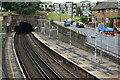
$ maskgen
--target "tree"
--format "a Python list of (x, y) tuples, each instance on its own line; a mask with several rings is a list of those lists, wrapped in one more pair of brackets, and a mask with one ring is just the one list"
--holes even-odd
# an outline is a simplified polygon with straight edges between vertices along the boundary
[(81, 22), (85, 23), (88, 22), (88, 17), (81, 17)]
[(66, 2), (64, 3), (74, 3), (72, 2), (68, 2), (70, 1)]
[(49, 12), (49, 11), (52, 9), (48, 8), (45, 10)]
[(38, 10), (42, 11), (45, 10), (41, 7), (40, 6)]
[(6, 2), (4, 3), (3, 4), (3, 8), (7, 9), (8, 11), (10, 8), (11, 11), (15, 11), (20, 14), (31, 14), (35, 12), (37, 12), (35, 11), (39, 9), (39, 3), (37, 2)]
[(32, 14), (32, 13), (36, 12), (37, 8), (36, 10), (37, 6), (37, 4), (33, 2), (26, 2), (28, 3), (23, 2), (21, 3), (16, 3), (16, 6), (18, 7), (15, 8), (16, 12), (20, 13), (21, 14)]
[(62, 8), (62, 14), (66, 13), (65, 12)]
[(80, 15), (78, 14), (83, 15), (82, 11), (80, 7), (78, 7), (76, 12), (76, 16), (78, 16)]

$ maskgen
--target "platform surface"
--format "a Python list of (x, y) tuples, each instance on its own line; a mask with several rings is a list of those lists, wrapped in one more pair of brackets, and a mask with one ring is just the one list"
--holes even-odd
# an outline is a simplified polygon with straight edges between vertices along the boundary
[(120, 79), (120, 72), (119, 65), (104, 57), (102, 58), (103, 62), (101, 65), (100, 61), (100, 56), (97, 56), (97, 60), (94, 59), (94, 54), (88, 52), (81, 49), (77, 48), (74, 46), (71, 47), (71, 50), (69, 44), (62, 42), (58, 40), (57, 42), (57, 40), (52, 38), (52, 36), (50, 39), (48, 35), (41, 34), (40, 32), (32, 32), (33, 35), (38, 38), (41, 42), (45, 44), (52, 49), (58, 52), (69, 59), (74, 62), (79, 66), (83, 68), (94, 75), (100, 78), (104, 79), (108, 78), (106, 79), (111, 79), (116, 78), (118, 80)]

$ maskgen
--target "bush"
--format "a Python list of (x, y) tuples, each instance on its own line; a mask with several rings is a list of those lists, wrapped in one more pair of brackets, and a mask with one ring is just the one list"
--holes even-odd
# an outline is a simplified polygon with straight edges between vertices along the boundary
[(88, 22), (88, 17), (81, 17), (81, 22), (86, 23), (84, 22)]
[(52, 10), (48, 8), (45, 10), (49, 12)]
[(50, 22), (53, 27), (53, 25), (54, 19), (51, 19)]
[(92, 17), (89, 17), (89, 22), (92, 22)]
[(77, 22), (82, 21), (79, 19), (74, 20)]
[(110, 21), (109, 25), (112, 29), (113, 27), (113, 20), (116, 19), (120, 19), (120, 17), (114, 17), (110, 18)]
[(38, 10), (43, 11), (44, 10), (41, 6)]

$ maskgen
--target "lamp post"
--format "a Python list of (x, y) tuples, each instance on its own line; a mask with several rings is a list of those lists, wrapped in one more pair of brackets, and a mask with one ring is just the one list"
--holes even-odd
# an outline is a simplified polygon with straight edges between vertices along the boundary
[(70, 26), (70, 49), (71, 47), (71, 24)]
[(0, 0), (0, 17), (2, 14), (2, 2)]
[(101, 34), (101, 50), (100, 59), (100, 63), (104, 63), (102, 61), (102, 32), (100, 32)]
[[(70, 22), (70, 49), (71, 47), (71, 26), (72, 24)], [(73, 17), (72, 6), (73, 2), (71, 5), (71, 20)]]
[(9, 9), (8, 11), (10, 15), (11, 10)]
[(96, 61), (97, 51), (97, 37), (96, 39), (97, 35), (97, 31), (96, 26), (96, 21), (95, 24), (95, 54), (94, 58)]
[[(97, 37), (96, 39), (97, 35), (97, 31), (96, 26), (96, 22), (90, 22), (87, 24), (91, 23), (95, 23), (95, 36), (94, 37), (95, 41), (95, 45), (94, 49), (95, 47), (94, 54), (94, 58), (96, 61), (97, 51)], [(88, 32), (88, 34), (89, 34), (89, 33)], [(91, 37), (92, 37), (92, 36), (91, 35)]]
[(42, 31), (42, 19), (41, 21), (41, 33)]
[(57, 42), (58, 40), (58, 23), (57, 25)]

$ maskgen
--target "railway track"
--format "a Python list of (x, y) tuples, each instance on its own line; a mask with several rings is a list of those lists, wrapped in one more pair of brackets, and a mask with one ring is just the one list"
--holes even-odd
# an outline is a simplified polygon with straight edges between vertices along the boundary
[[(32, 79), (32, 78), (35, 78), (36, 79), (36, 78), (40, 78), (40, 79), (50, 79), (50, 80), (53, 80), (54, 79), (55, 80), (56, 79), (57, 80), (63, 79), (63, 77), (52, 68), (49, 65), (47, 65), (48, 64), (37, 55), (37, 53), (35, 52), (35, 50), (32, 49), (32, 47), (30, 47), (29, 43), (27, 42), (26, 36), (23, 35), (19, 35), (17, 34), (16, 39), (19, 39), (17, 40), (19, 42), (15, 44), (18, 44), (19, 43), (19, 47), (23, 47), (24, 48), (24, 50), (26, 53), (23, 53), (23, 49), (21, 49), (19, 48), (19, 50), (17, 49), (17, 53), (18, 51), (20, 52), (18, 53), (19, 59), (20, 59), (21, 63), (27, 76), (27, 78)], [(19, 51), (20, 49), (21, 51)], [(17, 45), (18, 46), (18, 45)], [(28, 58), (29, 58), (29, 59)]]
[(57, 61), (60, 59), (56, 59), (53, 54), (45, 49), (45, 46), (44, 49), (42, 45), (40, 45), (39, 41), (36, 40), (32, 35), (33, 34), (16, 34), (15, 41), (16, 46), (15, 44), (15, 46), (19, 60), (20, 60), (20, 64), (21, 64), (25, 74), (27, 78), (31, 79), (35, 79), (37, 78), (42, 79), (57, 80), (70, 79), (75, 80), (82, 79), (83, 77), (79, 75), (76, 76), (75, 74), (70, 71), (60, 63)]
[(28, 55), (28, 51), (26, 51), (25, 46), (24, 48), (23, 42), (21, 38), (21, 35), (19, 34), (17, 34), (15, 39), (15, 43), (16, 45), (15, 46), (17, 53), (20, 63), (21, 64), (27, 79), (33, 80), (31, 79), (39, 78), (43, 79), (44, 77), (38, 68), (32, 60), (29, 54)]
[(32, 45), (31, 46), (35, 46), (35, 48), (34, 47), (32, 48), (36, 49), (37, 52), (36, 52), (39, 57), (40, 57), (48, 63), (48, 65), (52, 66), (52, 68), (53, 66), (55, 70), (59, 72), (58, 73), (62, 76), (63, 76), (64, 79), (67, 79), (65, 78), (70, 79), (76, 79), (74, 80), (79, 79), (85, 78), (83, 76), (79, 75), (77, 75), (77, 76), (68, 70), (67, 69), (67, 68), (62, 65), (60, 65), (62, 64), (58, 62), (58, 59), (55, 59), (54, 55), (51, 53), (46, 51), (46, 47), (44, 50), (43, 46), (40, 46), (40, 43), (31, 35), (26, 35), (30, 38)]

